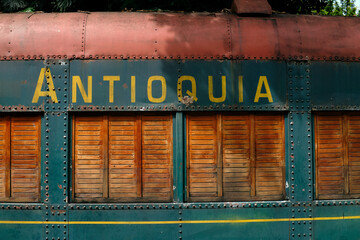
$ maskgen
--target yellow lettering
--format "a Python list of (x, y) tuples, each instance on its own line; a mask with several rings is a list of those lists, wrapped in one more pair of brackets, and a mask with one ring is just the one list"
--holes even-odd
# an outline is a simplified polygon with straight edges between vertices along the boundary
[[(269, 86), (266, 76), (260, 76), (259, 80), (255, 97), (254, 102), (258, 102), (259, 100), (259, 98), (268, 98), (269, 103), (270, 102), (273, 102), (273, 100)], [(264, 85), (266, 93), (261, 93), (262, 85)]]
[(80, 77), (81, 76), (73, 76), (72, 81), (72, 102), (75, 103), (77, 102), (77, 88), (76, 88), (78, 85), (81, 94), (83, 98), (85, 103), (91, 103), (92, 101), (92, 76), (88, 76), (88, 93), (86, 93)]
[(222, 94), (220, 98), (215, 98), (213, 95), (213, 78), (212, 76), (208, 76), (209, 94), (209, 98), (211, 102), (217, 102), (215, 103), (224, 102), (226, 98), (226, 76), (222, 76)]
[(114, 101), (114, 81), (120, 81), (120, 76), (103, 76), (103, 80), (105, 81), (109, 81), (109, 103), (113, 103)]
[[(49, 68), (42, 68), (40, 72), (37, 84), (32, 101), (32, 103), (37, 103), (39, 99), (39, 97), (43, 97), (50, 96), (53, 103), (58, 103), (57, 95), (56, 94), (54, 84), (52, 78), (51, 73)], [(41, 91), (44, 79), (45, 76), (48, 86), (48, 91)]]
[[(148, 85), (147, 90), (148, 94), (148, 98), (150, 102), (159, 103), (163, 102), (165, 100), (166, 96), (166, 81), (164, 77), (162, 76), (151, 76), (148, 80)], [(161, 81), (162, 87), (162, 94), (160, 98), (154, 98), (152, 95), (152, 82), (154, 81)]]
[(192, 85), (192, 91), (191, 93), (188, 89), (186, 92), (190, 97), (194, 97), (193, 98), (196, 102), (198, 99), (196, 96), (196, 85), (195, 78), (191, 76), (181, 76), (178, 80), (178, 88), (177, 92), (178, 96), (178, 100), (181, 101), (183, 96), (182, 95), (182, 82), (185, 81), (190, 81)]
[(242, 103), (243, 101), (243, 76), (239, 76), (238, 79), (239, 96), (239, 103)]
[(135, 103), (136, 99), (136, 93), (135, 89), (136, 90), (135, 88), (136, 80), (135, 76), (131, 76), (131, 102), (134, 103)]

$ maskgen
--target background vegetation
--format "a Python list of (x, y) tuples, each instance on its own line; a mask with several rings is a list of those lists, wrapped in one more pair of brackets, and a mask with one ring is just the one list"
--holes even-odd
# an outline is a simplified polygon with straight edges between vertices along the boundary
[[(33, 12), (38, 11), (49, 12), (94, 11), (138, 11), (142, 10), (151, 11), (179, 11), (188, 12), (197, 11), (218, 12), (230, 9), (232, 0), (104, 0), (100, 1), (78, 0), (0, 0), (0, 12)], [(359, 12), (356, 8), (353, 0), (268, 0), (274, 12), (296, 14), (314, 14), (340, 16), (358, 16)]]

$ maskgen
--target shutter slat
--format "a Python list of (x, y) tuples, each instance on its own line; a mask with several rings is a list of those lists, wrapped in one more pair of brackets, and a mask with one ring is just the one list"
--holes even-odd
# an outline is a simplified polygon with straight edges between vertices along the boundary
[(223, 186), (224, 198), (228, 200), (237, 200), (240, 198), (244, 200), (250, 199), (251, 192), (250, 169), (250, 120), (248, 115), (230, 116), (226, 115), (222, 117), (223, 135), (222, 133), (223, 152), (222, 156), (223, 160)]
[[(12, 117), (11, 120), (11, 164), (10, 168), (11, 174), (10, 179), (11, 183), (11, 198), (26, 200), (38, 201), (40, 197), (40, 117), (28, 117), (24, 118)], [(28, 138), (31, 137), (31, 140)]]
[(138, 147), (138, 143), (141, 139), (138, 139), (139, 127), (138, 121), (136, 116), (112, 116), (109, 120), (109, 198), (134, 198), (141, 197), (141, 169), (139, 169), (140, 153)]
[[(263, 200), (273, 200), (282, 199), (284, 196), (284, 159), (285, 155), (284, 146), (284, 124), (282, 115), (254, 115), (255, 147), (255, 165), (256, 171), (255, 175), (256, 183), (256, 198)], [(279, 145), (278, 140), (282, 140)]]
[(353, 195), (360, 194), (360, 157), (359, 159), (360, 153), (360, 116), (350, 115), (348, 118), (348, 149), (349, 179), (349, 190), (350, 196)]
[(9, 197), (10, 191), (9, 173), (10, 155), (10, 150), (9, 152), (10, 146), (10, 133), (9, 118), (3, 117), (4, 118), (0, 118), (0, 198), (4, 198)]
[(218, 190), (217, 161), (218, 157), (217, 148), (218, 150), (217, 141), (217, 120), (216, 115), (188, 115), (187, 127), (188, 137), (187, 135), (188, 143), (188, 179), (189, 191), (188, 191), (190, 199), (195, 200), (215, 200), (218, 196)]
[(141, 143), (142, 165), (142, 195), (144, 199), (155, 201), (170, 201), (172, 198), (172, 134), (172, 119), (170, 115), (162, 115), (151, 116), (144, 115), (141, 119), (141, 135), (142, 139)]
[(337, 195), (341, 195), (344, 194), (345, 187), (344, 166), (344, 161), (345, 153), (343, 137), (344, 134), (343, 129), (343, 117), (339, 114), (324, 114), (320, 115), (316, 115), (315, 119), (316, 151), (316, 187), (317, 189), (316, 194), (318, 199), (329, 198), (337, 198)]
[(76, 116), (74, 122), (74, 135), (75, 139), (74, 146), (74, 179), (75, 177), (74, 186), (74, 198), (81, 199), (88, 201), (92, 201), (97, 198), (102, 198), (106, 192), (104, 188), (106, 177), (104, 174), (106, 158), (106, 146), (107, 124), (105, 117), (98, 116), (88, 117)]

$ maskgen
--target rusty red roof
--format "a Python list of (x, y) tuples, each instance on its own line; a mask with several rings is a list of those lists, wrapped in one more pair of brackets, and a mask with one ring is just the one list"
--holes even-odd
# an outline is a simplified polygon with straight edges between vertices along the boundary
[(279, 59), (287, 58), (325, 60), (337, 59), (354, 60), (359, 61), (360, 55), (360, 18), (352, 17), (332, 17), (297, 15), (273, 15), (266, 17), (240, 17), (234, 14), (210, 13), (174, 13), (108, 12), (106, 13), (40, 13), (0, 14), (0, 56), (1, 60), (18, 59), (73, 58), (92, 59), (120, 59), (124, 58), (137, 59), (240, 59)]

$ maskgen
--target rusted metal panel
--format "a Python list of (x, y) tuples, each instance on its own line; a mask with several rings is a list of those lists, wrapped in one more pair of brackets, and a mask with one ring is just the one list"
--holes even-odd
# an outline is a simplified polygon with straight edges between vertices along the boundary
[(234, 13), (241, 14), (266, 14), (270, 15), (272, 13), (272, 9), (267, 0), (234, 0), (232, 3), (232, 10)]
[(227, 32), (227, 19), (224, 15), (214, 14), (167, 14), (151, 13), (147, 14), (135, 13), (128, 13), (124, 14), (114, 13), (92, 13), (88, 15), (86, 26), (86, 58), (93, 57), (101, 57), (136, 58), (150, 59), (165, 58), (189, 58), (201, 56), (202, 57), (220, 56), (225, 55), (229, 56), (230, 52), (229, 46), (230, 42)]
[(59, 58), (70, 58), (74, 55), (78, 57), (84, 54), (84, 38), (83, 34), (84, 28), (83, 22), (86, 15), (82, 13), (63, 13), (59, 14), (31, 13), (24, 13), (20, 14), (0, 14), (0, 33), (2, 37), (0, 39), (0, 55), (2, 58), (6, 57), (10, 59), (24, 59)]
[(235, 15), (216, 13), (193, 13), (189, 14), (177, 13), (58, 13), (0, 14), (0, 32), (3, 36), (0, 40), (0, 56), (2, 60), (7, 59), (75, 58), (84, 59), (106, 59), (110, 58), (127, 59), (213, 59), (236, 58), (263, 59), (292, 58), (322, 60), (359, 60), (360, 52), (360, 44), (357, 40), (360, 36), (360, 30), (356, 27), (360, 20), (356, 18), (311, 16), (274, 15), (267, 17), (239, 17)]

